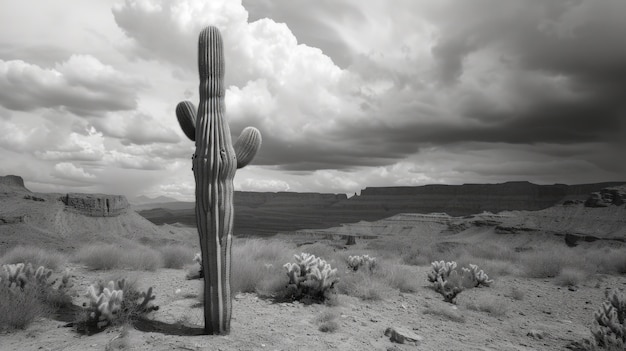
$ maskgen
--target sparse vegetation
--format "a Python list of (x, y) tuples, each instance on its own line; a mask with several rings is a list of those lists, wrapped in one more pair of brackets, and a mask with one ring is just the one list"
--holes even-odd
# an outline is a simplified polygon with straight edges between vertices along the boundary
[(523, 266), (525, 276), (531, 278), (553, 278), (559, 275), (564, 267), (568, 265), (567, 257), (562, 256), (558, 253), (550, 250), (540, 250), (536, 251), (532, 251), (524, 254), (521, 258), (521, 262)]
[(31, 264), (18, 263), (0, 266), (0, 329), (8, 329), (25, 328), (36, 318), (47, 315), (72, 303), (68, 290), (72, 285), (68, 272), (64, 275), (57, 285), (57, 280), (51, 280), (52, 271), (42, 266), (35, 270)]
[(337, 285), (337, 291), (343, 294), (359, 298), (366, 301), (373, 301), (382, 300), (384, 296), (388, 295), (391, 289), (384, 281), (366, 272), (349, 272), (349, 274), (342, 275), (340, 280)]
[(511, 290), (510, 297), (514, 299), (519, 301), (524, 299), (525, 294), (523, 291), (516, 287), (513, 287)]
[(586, 280), (588, 275), (587, 272), (577, 268), (565, 267), (555, 279), (555, 283), (560, 286), (576, 286), (585, 280)]
[(157, 251), (145, 246), (137, 245), (128, 246), (130, 245), (121, 246), (110, 244), (101, 243), (99, 244), (92, 244), (84, 246), (77, 251), (74, 255), (74, 260), (86, 265), (89, 269), (96, 270), (107, 270), (117, 268), (126, 268), (138, 270), (153, 271), (164, 265), (161, 254)]
[(476, 311), (485, 312), (494, 317), (504, 317), (506, 314), (508, 309), (505, 302), (494, 298), (490, 296), (480, 296), (469, 302), (465, 305), (468, 309)]
[(191, 247), (180, 245), (168, 245), (157, 249), (161, 255), (164, 268), (180, 269), (191, 262), (190, 257), (193, 257), (195, 250)]
[(55, 271), (66, 265), (67, 261), (66, 256), (61, 253), (49, 251), (41, 248), (30, 246), (16, 246), (4, 254), (0, 259), (0, 265), (23, 263), (30, 263), (36, 267), (43, 266)]
[(39, 292), (35, 286), (28, 286), (23, 289), (16, 287), (9, 287), (8, 285), (0, 283), (0, 330), (23, 329), (30, 325), (34, 320), (51, 312), (51, 309), (42, 302), (39, 297)]
[(444, 306), (437, 305), (439, 306), (427, 306), (423, 313), (425, 314), (438, 316), (444, 319), (459, 323), (465, 323), (466, 319), (464, 315), (460, 312), (456, 306), (452, 306), (448, 305)]
[(231, 276), (231, 288), (233, 292), (255, 292), (269, 296), (275, 295), (283, 291), (289, 282), (289, 278), (285, 275), (283, 265), (291, 259), (294, 248), (283, 242), (274, 240), (252, 239), (237, 240), (233, 243), (232, 256), (233, 258)]
[(338, 314), (337, 312), (333, 310), (327, 309), (322, 312), (315, 320), (315, 322), (318, 326), (318, 330), (322, 332), (328, 333), (332, 333), (336, 331), (340, 327), (336, 321)]

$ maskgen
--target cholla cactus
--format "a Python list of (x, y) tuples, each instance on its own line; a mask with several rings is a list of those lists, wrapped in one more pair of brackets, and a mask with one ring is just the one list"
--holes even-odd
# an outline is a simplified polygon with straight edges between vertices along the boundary
[(440, 277), (445, 281), (448, 277), (452, 271), (456, 269), (457, 265), (455, 261), (446, 262), (442, 260), (440, 261), (435, 261), (431, 263), (432, 271), (428, 273), (428, 278), (429, 282), (433, 283), (437, 282)]
[(365, 266), (371, 272), (377, 266), (377, 262), (375, 257), (371, 257), (368, 255), (364, 255), (360, 256), (349, 256), (347, 261), (348, 267), (354, 271), (358, 271), (360, 267)]
[(86, 315), (84, 320), (80, 320), (76, 324), (78, 331), (88, 331), (99, 330), (109, 325), (126, 322), (128, 321), (132, 322), (140, 316), (153, 311), (158, 310), (158, 306), (150, 305), (151, 301), (155, 300), (152, 286), (145, 292), (138, 292), (124, 279), (120, 279), (115, 281), (110, 281), (106, 284), (101, 281), (90, 286), (87, 291), (87, 297), (89, 297), (89, 302), (83, 305)]
[(474, 283), (474, 287), (479, 287), (480, 285), (489, 287), (494, 281), (489, 279), (488, 275), (476, 265), (472, 264), (469, 264), (469, 268), (462, 267), (463, 272), (471, 276)]
[(9, 287), (18, 287), (23, 289), (25, 285), (31, 283), (40, 286), (45, 286), (54, 284), (54, 282), (49, 282), (48, 280), (53, 272), (50, 269), (40, 266), (36, 269), (29, 263), (25, 265), (24, 263), (13, 264), (3, 265), (2, 268), (4, 279)]
[(110, 281), (105, 288), (102, 284), (96, 284), (92, 285), (88, 288), (87, 295), (89, 298), (89, 304), (87, 308), (89, 312), (89, 319), (100, 328), (113, 322), (121, 308), (123, 299), (123, 282), (120, 287), (119, 282)]
[(198, 45), (199, 91), (200, 99), (197, 111), (191, 102), (181, 102), (175, 110), (183, 132), (196, 144), (196, 151), (192, 158), (193, 169), (196, 185), (196, 218), (202, 257), (202, 267), (205, 279), (204, 290), (204, 306), (205, 334), (229, 334), (232, 309), (230, 283), (232, 234), (233, 228), (233, 180), (236, 170), (245, 166), (253, 159), (261, 144), (261, 136), (258, 130), (251, 127), (244, 129), (236, 143), (232, 144), (229, 126), (224, 118), (225, 94), (224, 80), (225, 66), (222, 37), (217, 27), (209, 26), (200, 32)]
[(607, 291), (607, 299), (599, 310), (594, 313), (594, 318), (597, 325), (592, 326), (591, 331), (598, 346), (609, 349), (622, 350), (626, 349), (626, 295), (615, 290), (609, 295)]
[(326, 261), (314, 255), (306, 253), (302, 253), (299, 255), (294, 255), (296, 263), (287, 263), (283, 266), (287, 271), (289, 282), (288, 288), (291, 299), (298, 300), (304, 298), (309, 298), (318, 301), (324, 301), (332, 291), (336, 282), (340, 279), (335, 275), (337, 270), (332, 268)]
[(464, 271), (460, 273), (456, 270), (452, 270), (445, 280), (442, 276), (437, 277), (437, 280), (434, 284), (434, 289), (438, 292), (444, 297), (444, 301), (451, 303), (455, 303), (456, 296), (463, 291), (473, 286), (473, 280), (470, 274), (469, 274)]

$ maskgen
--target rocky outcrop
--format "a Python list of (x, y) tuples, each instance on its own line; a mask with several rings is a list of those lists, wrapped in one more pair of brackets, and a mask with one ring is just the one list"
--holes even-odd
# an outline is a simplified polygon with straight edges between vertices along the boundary
[(91, 194), (73, 193), (69, 193), (59, 199), (59, 200), (63, 202), (68, 210), (92, 217), (114, 217), (126, 212), (130, 208), (128, 201), (124, 196), (118, 195)]
[(597, 192), (592, 192), (584, 203), (586, 207), (608, 207), (612, 205), (619, 206), (626, 204), (626, 186), (620, 186), (618, 187), (610, 187), (602, 189)]
[(30, 191), (25, 187), (24, 182), (22, 177), (14, 175), (9, 175), (5, 176), (0, 176), (0, 193), (16, 193), (14, 192), (23, 193), (29, 193)]

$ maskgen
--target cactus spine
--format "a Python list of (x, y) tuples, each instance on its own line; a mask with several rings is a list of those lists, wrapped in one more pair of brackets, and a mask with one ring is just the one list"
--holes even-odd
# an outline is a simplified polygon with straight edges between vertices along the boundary
[(193, 169), (196, 185), (196, 218), (199, 235), (204, 276), (204, 304), (205, 334), (229, 334), (230, 324), (232, 310), (230, 284), (232, 231), (233, 227), (233, 197), (234, 193), (233, 180), (237, 168), (242, 168), (252, 160), (261, 145), (260, 131), (251, 127), (246, 128), (239, 138), (234, 148), (231, 141), (230, 129), (224, 118), (224, 75), (225, 67), (221, 34), (216, 27), (210, 26), (200, 32), (198, 47), (198, 59), (200, 82), (199, 88), (200, 102), (196, 115), (192, 103), (186, 101), (178, 104), (176, 114), (183, 131), (191, 140), (196, 142), (196, 151), (193, 157)]

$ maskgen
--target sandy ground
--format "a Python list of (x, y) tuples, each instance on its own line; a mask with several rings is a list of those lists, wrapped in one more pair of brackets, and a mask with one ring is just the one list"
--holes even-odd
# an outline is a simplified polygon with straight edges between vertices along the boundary
[[(529, 279), (510, 276), (500, 277), (492, 287), (468, 290), (459, 295), (457, 306), (445, 303), (439, 295), (429, 288), (425, 278), (430, 267), (411, 267), (417, 280), (424, 281), (424, 285), (415, 293), (396, 293), (382, 301), (365, 301), (339, 294), (339, 306), (307, 305), (300, 303), (279, 303), (250, 294), (239, 294), (234, 297), (231, 333), (226, 336), (182, 336), (171, 333), (146, 332), (131, 328), (112, 328), (92, 336), (79, 335), (61, 322), (51, 319), (39, 319), (25, 330), (0, 333), (0, 350), (243, 350), (537, 350), (564, 350), (570, 342), (589, 337), (594, 311), (599, 307), (606, 289), (626, 288), (626, 276), (595, 276), (576, 288), (558, 287), (551, 279)], [(153, 272), (120, 271), (94, 272), (79, 266), (72, 266), (72, 272), (76, 279), (74, 289), (82, 294), (90, 282), (118, 275), (135, 278), (141, 288), (154, 287), (160, 309), (150, 315), (152, 319), (170, 324), (180, 324), (199, 327), (202, 323), (202, 310), (194, 296), (199, 292), (201, 282), (185, 280), (185, 270), (163, 269)], [(412, 331), (423, 338), (419, 346), (394, 344), (383, 334), (387, 327), (401, 327)], [(337, 312), (338, 331), (325, 333), (318, 330), (316, 318), (326, 310)], [(504, 315), (496, 315), (471, 309), (471, 305), (481, 301), (487, 301), (500, 308)], [(512, 297), (512, 289), (517, 289), (524, 295), (520, 301)], [(444, 312), (452, 313), (465, 321), (455, 321), (446, 317)], [(531, 331), (540, 336), (530, 336)], [(77, 303), (86, 298), (78, 297)], [(440, 311), (432, 314), (425, 311)]]

